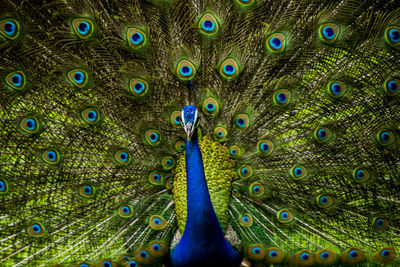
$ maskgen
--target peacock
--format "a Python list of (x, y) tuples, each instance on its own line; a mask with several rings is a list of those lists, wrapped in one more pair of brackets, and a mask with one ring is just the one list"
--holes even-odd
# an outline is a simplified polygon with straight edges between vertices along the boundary
[(0, 0), (0, 266), (105, 267), (261, 266), (400, 266), (400, 223), (400, 5), (398, 1), (318, 0), (52, 0), (42, 1)]

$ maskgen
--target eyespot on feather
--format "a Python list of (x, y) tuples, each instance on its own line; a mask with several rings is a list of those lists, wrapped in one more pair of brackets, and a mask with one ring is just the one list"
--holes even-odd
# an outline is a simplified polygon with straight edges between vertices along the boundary
[(92, 21), (88, 19), (84, 18), (77, 18), (72, 21), (72, 27), (76, 35), (81, 39), (86, 39), (92, 36), (94, 32), (94, 25)]

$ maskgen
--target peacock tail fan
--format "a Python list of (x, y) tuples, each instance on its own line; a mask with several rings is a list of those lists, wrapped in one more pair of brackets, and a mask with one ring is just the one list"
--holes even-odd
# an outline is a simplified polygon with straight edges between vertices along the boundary
[(38, 2), (0, 0), (0, 266), (169, 266), (169, 252), (175, 247), (184, 231), (187, 213), (186, 166), (185, 160), (186, 136), (181, 126), (181, 110), (186, 105), (195, 105), (201, 118), (198, 134), (209, 193), (216, 215), (227, 239), (252, 266), (292, 266), (355, 265), (362, 266), (399, 265), (400, 225), (400, 5), (395, 1), (193, 0), (152, 0), (106, 1), (71, 0)]

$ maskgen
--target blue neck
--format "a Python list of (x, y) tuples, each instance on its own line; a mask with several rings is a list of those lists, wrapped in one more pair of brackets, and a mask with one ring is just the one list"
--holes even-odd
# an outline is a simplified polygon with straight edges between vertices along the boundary
[(171, 259), (174, 266), (226, 266), (238, 266), (240, 263), (240, 257), (237, 251), (233, 250), (230, 244), (225, 240), (224, 235), (213, 208), (206, 182), (201, 153), (198, 142), (197, 132), (195, 132), (190, 141), (186, 140), (186, 162), (187, 184), (187, 218), (184, 233), (180, 241), (171, 253)]

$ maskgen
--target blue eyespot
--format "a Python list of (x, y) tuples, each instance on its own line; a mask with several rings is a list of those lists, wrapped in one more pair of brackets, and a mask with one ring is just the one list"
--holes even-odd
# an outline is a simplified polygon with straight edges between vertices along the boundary
[(80, 264), (80, 267), (89, 267), (89, 265), (85, 264)]
[(363, 179), (365, 175), (365, 171), (361, 169), (360, 169), (358, 170), (357, 170), (356, 174), (356, 178), (359, 179)]
[(87, 117), (88, 115), (88, 120), (91, 121), (95, 121), (97, 118), (97, 112), (96, 112), (93, 110), (92, 110), (88, 112)]
[(85, 35), (89, 33), (90, 29), (90, 27), (91, 27), (89, 23), (85, 21), (81, 21), (83, 22), (80, 22), (77, 28), (78, 32), (83, 35)]
[(210, 20), (206, 20), (202, 22), (202, 29), (208, 32), (210, 32), (214, 30), (215, 28), (215, 23)]
[(254, 186), (253, 188), (253, 192), (256, 193), (260, 192), (260, 186), (256, 185), (258, 186)]
[(269, 151), (269, 145), (268, 144), (263, 142), (262, 144), (261, 142), (260, 148), (264, 153)]
[(335, 37), (335, 33), (331, 26), (325, 26), (322, 30), (322, 32), (325, 38), (329, 40), (333, 39)]
[(245, 120), (244, 120), (241, 118), (237, 118), (236, 120), (236, 124), (238, 127), (242, 127), (246, 126)]
[(12, 78), (12, 82), (14, 86), (18, 87), (22, 85), (23, 79), (22, 75), (18, 73), (17, 73), (13, 75)]
[(326, 252), (322, 252), (320, 255), (320, 258), (323, 259), (327, 259), (329, 257), (329, 253), (325, 251)]
[(282, 212), (280, 216), (281, 216), (281, 219), (285, 219), (284, 220), (288, 218), (289, 214), (288, 216), (288, 212)]
[(33, 232), (37, 234), (41, 232), (42, 229), (40, 225), (38, 224), (33, 224), (32, 227)]
[(34, 119), (28, 119), (26, 122), (27, 129), (30, 130), (34, 130), (36, 127), (36, 123)]
[(180, 74), (183, 76), (188, 76), (192, 75), (193, 71), (191, 67), (189, 66), (184, 66), (180, 68)]
[(104, 267), (110, 267), (113, 265), (108, 261), (104, 261), (103, 264)]
[(145, 86), (143, 82), (137, 82), (134, 87), (134, 89), (135, 93), (139, 94), (143, 92), (145, 90)]
[(320, 200), (320, 204), (324, 205), (327, 204), (328, 200), (328, 197), (326, 196), (322, 196), (318, 199)]
[(0, 180), (0, 192), (5, 190), (6, 187), (4, 182)]
[(247, 168), (243, 168), (242, 167), (241, 172), (243, 175), (247, 175), (248, 173), (248, 172)]
[(357, 257), (358, 256), (358, 252), (355, 250), (351, 250), (348, 254), (349, 258), (353, 259)]
[(92, 187), (87, 185), (88, 186), (84, 186), (84, 192), (87, 194), (91, 194), (92, 192)]
[(293, 170), (293, 175), (294, 173), (295, 177), (300, 177), (302, 175), (302, 171), (301, 167), (295, 167)]
[(309, 259), (309, 254), (305, 252), (304, 252), (300, 255), (300, 259), (305, 261), (305, 260)]
[(276, 37), (272, 37), (269, 42), (270, 45), (273, 49), (278, 50), (283, 47), (281, 46), (283, 45), (281, 40), (280, 39)]
[(327, 137), (327, 133), (326, 133), (325, 129), (319, 129), (317, 132), (318, 137), (322, 140), (323, 140)]
[(125, 152), (121, 152), (120, 155), (120, 160), (124, 162), (126, 162), (127, 161), (129, 157), (127, 153)]
[(382, 228), (384, 224), (384, 220), (380, 218), (381, 219), (377, 219), (376, 222), (376, 226), (380, 228), (381, 226)]
[(231, 149), (230, 152), (232, 155), (236, 155), (237, 153), (238, 152), (234, 149)]
[(249, 217), (247, 216), (243, 216), (242, 219), (243, 222), (248, 222), (249, 221)]
[(166, 161), (166, 165), (169, 166), (173, 165), (172, 164), (172, 159), (171, 161), (170, 159)]
[(261, 253), (261, 249), (257, 247), (256, 247), (252, 249), (252, 253), (257, 254)]
[(163, 222), (159, 219), (157, 218), (154, 218), (153, 221), (154, 224), (159, 225)]
[(13, 35), (15, 32), (17, 28), (17, 27), (15, 23), (11, 21), (6, 21), (8, 22), (5, 22), (4, 26), (4, 30), (7, 35)]
[(387, 87), (390, 93), (396, 93), (398, 90), (398, 86), (396, 82), (397, 81), (392, 81), (394, 80), (390, 81), (387, 83)]
[(223, 66), (223, 72), (227, 75), (233, 75), (236, 71), (235, 67), (233, 65), (227, 64)]
[(123, 213), (125, 214), (129, 214), (130, 212), (130, 208), (128, 206), (124, 206), (122, 209)]
[(152, 133), (150, 136), (150, 140), (153, 142), (157, 141), (158, 139), (158, 134), (156, 133)]
[(74, 77), (74, 81), (79, 84), (82, 83), (83, 83), (83, 82), (85, 78), (85, 76), (83, 72), (79, 71), (77, 71), (76, 73), (75, 71)]
[(388, 132), (384, 131), (380, 133), (380, 139), (382, 143), (388, 143), (390, 139), (390, 136)]
[(55, 151), (51, 150), (49, 151), (48, 151), (47, 155), (49, 160), (51, 161), (55, 161), (57, 157), (57, 155)]
[(206, 105), (206, 110), (210, 112), (214, 111), (216, 108), (214, 104), (213, 104), (210, 103)]
[(152, 246), (155, 251), (159, 251), (161, 248), (162, 247), (158, 244), (153, 244)]
[(287, 99), (286, 95), (284, 93), (280, 92), (276, 94), (276, 99), (279, 103), (283, 104), (286, 103)]
[(137, 267), (137, 262), (133, 260), (131, 262), (130, 260), (128, 264), (129, 266), (130, 267)]
[(398, 29), (391, 29), (389, 32), (389, 37), (391, 41), (395, 43), (400, 41), (400, 33)]
[(271, 250), (268, 255), (270, 256), (268, 257), (275, 258), (277, 255), (278, 257), (278, 252), (274, 250)]
[(144, 258), (148, 258), (149, 256), (149, 254), (145, 251), (141, 251), (140, 254), (141, 257)]
[(339, 83), (332, 83), (331, 86), (331, 90), (334, 95), (338, 95), (340, 94), (342, 90), (341, 91), (341, 87)]
[(385, 258), (389, 256), (390, 254), (389, 250), (386, 249), (381, 252), (381, 256)]
[(136, 45), (141, 44), (139, 43), (143, 42), (144, 38), (142, 34), (138, 32), (134, 33), (131, 37), (131, 42)]
[(153, 176), (154, 181), (159, 182), (161, 177), (159, 174), (155, 173)]

